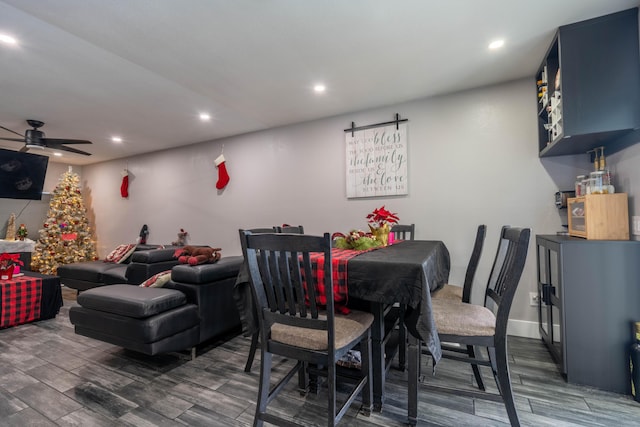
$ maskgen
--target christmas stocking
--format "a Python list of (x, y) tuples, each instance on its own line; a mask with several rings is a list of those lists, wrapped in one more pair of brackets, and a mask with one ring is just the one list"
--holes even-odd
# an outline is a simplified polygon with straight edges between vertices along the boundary
[(218, 168), (218, 180), (216, 184), (216, 188), (220, 190), (224, 188), (228, 183), (230, 179), (226, 169), (225, 159), (222, 154), (215, 160), (215, 164)]
[(128, 171), (127, 169), (124, 169), (122, 173), (123, 179), (122, 177), (122, 182), (120, 190), (121, 191), (121, 195), (123, 198), (127, 198), (129, 194), (128, 193), (129, 180)]

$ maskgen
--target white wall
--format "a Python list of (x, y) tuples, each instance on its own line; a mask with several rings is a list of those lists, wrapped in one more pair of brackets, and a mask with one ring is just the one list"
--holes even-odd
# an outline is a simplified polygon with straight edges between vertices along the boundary
[[(563, 179), (572, 187), (576, 160), (573, 155), (543, 162), (537, 156), (535, 87), (529, 78), (511, 83), (279, 128), (85, 167), (83, 171), (83, 190), (95, 217), (99, 252), (102, 256), (118, 244), (135, 240), (143, 223), (150, 227), (149, 243), (171, 243), (181, 227), (190, 233), (190, 243), (223, 247), (223, 255), (241, 254), (237, 229), (288, 223), (304, 225), (307, 232), (317, 234), (366, 227), (365, 214), (382, 205), (399, 214), (402, 223), (416, 223), (418, 239), (442, 239), (450, 250), (452, 262), (450, 282), (462, 284), (477, 225), (484, 222), (488, 227), (485, 249), (477, 275), (475, 298), (480, 298), (495, 251), (499, 229), (504, 224), (531, 227), (534, 234), (556, 233), (562, 221), (554, 203), (554, 194)], [(345, 169), (344, 130), (353, 120), (357, 126), (392, 120), (396, 112), (408, 120), (409, 196), (348, 200), (345, 196)], [(528, 293), (535, 290), (535, 251), (532, 237), (529, 257), (512, 314), (512, 318), (536, 321), (535, 311), (528, 304)], [(216, 191), (217, 170), (213, 162), (224, 147), (231, 182), (223, 191)], [(121, 171), (127, 164), (131, 174), (128, 200), (120, 197)]]

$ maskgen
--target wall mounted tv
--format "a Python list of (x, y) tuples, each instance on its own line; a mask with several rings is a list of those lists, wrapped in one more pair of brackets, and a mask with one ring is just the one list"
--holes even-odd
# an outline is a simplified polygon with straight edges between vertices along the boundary
[(0, 198), (41, 200), (49, 157), (39, 155), (0, 149)]

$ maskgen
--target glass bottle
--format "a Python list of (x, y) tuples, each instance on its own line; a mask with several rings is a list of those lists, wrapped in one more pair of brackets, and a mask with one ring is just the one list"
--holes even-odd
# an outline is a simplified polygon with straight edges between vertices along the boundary
[(640, 332), (640, 322), (635, 322), (635, 340), (630, 349), (630, 353), (631, 385), (631, 389), (633, 397), (636, 401), (640, 402)]
[(576, 177), (575, 186), (575, 197), (579, 197), (584, 196), (583, 189), (583, 180), (587, 177), (584, 175), (579, 175)]

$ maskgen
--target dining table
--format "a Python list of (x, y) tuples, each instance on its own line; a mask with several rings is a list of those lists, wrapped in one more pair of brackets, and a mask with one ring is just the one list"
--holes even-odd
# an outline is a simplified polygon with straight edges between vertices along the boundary
[[(450, 257), (447, 247), (442, 241), (432, 240), (406, 240), (374, 250), (365, 252), (350, 259), (347, 266), (348, 297), (370, 302), (369, 309), (374, 315), (374, 322), (372, 327), (373, 391), (374, 410), (381, 410), (383, 405), (386, 376), (385, 347), (385, 308), (396, 303), (404, 308), (403, 323), (409, 333), (408, 364), (418, 364), (420, 347), (423, 343), (431, 354), (435, 363), (440, 360), (442, 352), (432, 311), (431, 293), (441, 288), (448, 281), (450, 269)], [(414, 390), (409, 390), (409, 419), (414, 418), (417, 410), (417, 402), (411, 402)], [(409, 387), (417, 387), (417, 376), (409, 379)]]
[[(332, 250), (332, 258), (335, 266), (337, 261), (346, 272), (346, 284), (349, 304), (364, 301), (374, 317), (371, 333), (372, 346), (373, 404), (374, 411), (381, 411), (384, 402), (387, 366), (385, 358), (385, 344), (386, 340), (385, 315), (389, 306), (397, 305), (403, 308), (402, 324), (408, 332), (408, 365), (419, 363), (419, 355), (422, 345), (426, 346), (433, 358), (435, 364), (440, 360), (442, 353), (431, 305), (431, 293), (443, 287), (448, 280), (450, 271), (450, 256), (447, 248), (443, 242), (438, 240), (405, 240), (386, 246), (354, 254), (353, 251)], [(257, 320), (251, 303), (247, 272), (241, 270), (234, 294), (239, 310), (245, 336), (252, 334), (257, 330)], [(417, 416), (417, 387), (418, 379), (416, 374), (414, 378), (408, 378), (408, 414), (409, 422), (414, 424)], [(408, 372), (417, 372), (415, 367)], [(344, 257), (344, 262), (340, 262), (340, 257)]]

